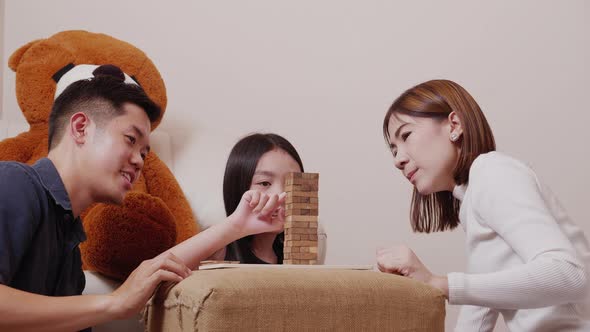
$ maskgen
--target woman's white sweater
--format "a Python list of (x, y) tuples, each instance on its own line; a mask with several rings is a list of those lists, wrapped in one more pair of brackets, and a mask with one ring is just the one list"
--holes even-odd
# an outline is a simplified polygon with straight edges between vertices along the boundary
[(466, 273), (452, 273), (448, 275), (449, 303), (464, 305), (459, 315), (456, 331), (492, 331), (500, 313), (511, 331), (590, 331), (590, 321), (587, 309), (590, 297), (588, 275), (590, 264), (590, 247), (581, 229), (573, 223), (555, 197), (539, 180), (534, 172), (522, 162), (497, 152), (491, 152), (477, 157), (471, 166), (468, 185), (458, 186), (453, 191), (454, 196), (461, 201), (460, 221), (466, 235), (466, 247), (468, 259)]

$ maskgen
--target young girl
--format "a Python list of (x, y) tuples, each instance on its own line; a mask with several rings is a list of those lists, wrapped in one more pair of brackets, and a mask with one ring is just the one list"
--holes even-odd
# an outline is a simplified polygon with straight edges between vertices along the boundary
[[(231, 215), (237, 207), (244, 192), (254, 190), (269, 194), (282, 194), (286, 174), (292, 172), (303, 172), (304, 170), (301, 159), (293, 146), (284, 138), (275, 134), (264, 134), (256, 133), (243, 138), (233, 147), (227, 162), (224, 178), (223, 188), (225, 208), (227, 215)], [(215, 254), (211, 259), (220, 259), (237, 261), (248, 264), (283, 264), (283, 242), (284, 236), (282, 230), (248, 236), (233, 242), (225, 248)], [(280, 222), (284, 222), (284, 214), (281, 207), (272, 214)]]
[(590, 250), (584, 234), (569, 218), (554, 196), (539, 180), (533, 171), (521, 162), (496, 151), (492, 132), (479, 106), (466, 90), (454, 82), (446, 80), (433, 80), (418, 85), (403, 93), (391, 106), (384, 119), (383, 131), (394, 157), (395, 165), (414, 187), (410, 217), (413, 230), (420, 232), (443, 231), (461, 225), (465, 232), (468, 258), (468, 272), (440, 276), (432, 274), (408, 247), (398, 246), (377, 250), (377, 265), (381, 271), (403, 275), (429, 284), (443, 291), (450, 304), (464, 305), (458, 319), (456, 331), (493, 331), (498, 315), (502, 314), (509, 329), (515, 331), (590, 331), (590, 321), (584, 305), (589, 301), (587, 267), (590, 260)]

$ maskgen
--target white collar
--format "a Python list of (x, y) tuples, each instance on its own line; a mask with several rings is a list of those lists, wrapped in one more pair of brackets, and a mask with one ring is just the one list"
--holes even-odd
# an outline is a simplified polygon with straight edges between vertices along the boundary
[(462, 201), (464, 197), (465, 193), (467, 189), (467, 184), (462, 184), (464, 185), (456, 185), (454, 188), (452, 193), (454, 197), (460, 201)]

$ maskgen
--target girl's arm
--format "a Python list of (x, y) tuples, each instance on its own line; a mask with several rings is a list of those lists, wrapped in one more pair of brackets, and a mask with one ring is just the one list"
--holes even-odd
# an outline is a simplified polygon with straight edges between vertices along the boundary
[(190, 269), (194, 269), (198, 268), (200, 262), (228, 244), (236, 240), (249, 235), (268, 232), (272, 232), (283, 229), (284, 225), (284, 218), (277, 217), (276, 220), (272, 218), (272, 212), (278, 209), (281, 215), (283, 214), (283, 208), (281, 207), (286, 197), (286, 193), (269, 195), (252, 190), (245, 193), (244, 194), (235, 212), (224, 221), (214, 225), (168, 250), (183, 261)]

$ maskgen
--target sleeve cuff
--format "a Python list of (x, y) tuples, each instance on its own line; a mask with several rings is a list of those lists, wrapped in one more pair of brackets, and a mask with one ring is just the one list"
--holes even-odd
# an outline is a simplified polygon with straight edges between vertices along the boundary
[(455, 272), (447, 274), (448, 282), (449, 297), (448, 300), (449, 304), (461, 304), (465, 303), (466, 295), (467, 297), (466, 290), (466, 277), (464, 273)]

